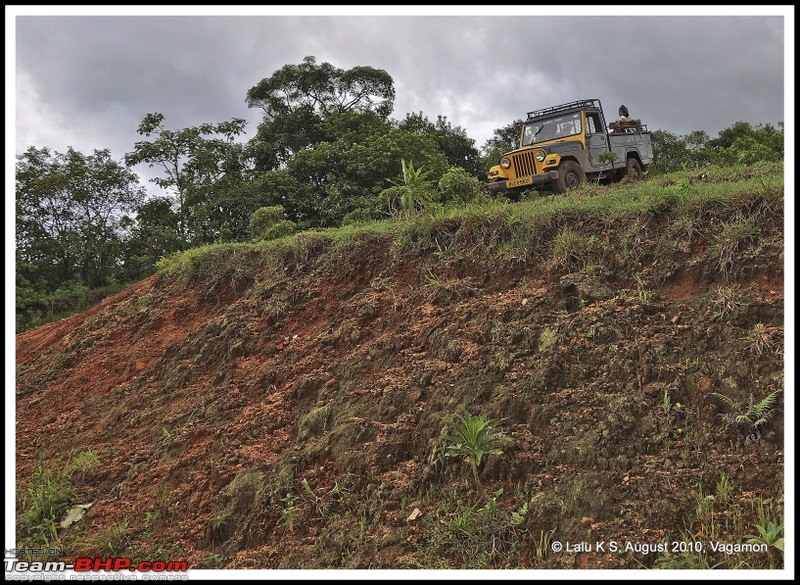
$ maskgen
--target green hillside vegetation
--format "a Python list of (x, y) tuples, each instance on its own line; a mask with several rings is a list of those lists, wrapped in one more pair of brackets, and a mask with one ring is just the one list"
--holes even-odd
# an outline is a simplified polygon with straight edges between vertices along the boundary
[[(157, 262), (177, 252), (222, 243), (241, 243), (382, 219), (453, 213), (458, 205), (493, 207), (497, 202), (485, 202), (486, 172), (512, 145), (520, 124), (516, 120), (494, 131), (494, 136), (478, 149), (466, 130), (453, 125), (440, 113), (434, 122), (421, 112), (407, 113), (403, 119), (390, 118), (395, 96), (393, 80), (387, 72), (363, 65), (346, 71), (308, 56), (298, 65), (286, 65), (252, 87), (245, 98), (248, 105), (265, 113), (252, 139), (241, 142), (247, 123), (241, 118), (180, 129), (170, 128), (164, 115), (156, 112), (145, 115), (137, 131), (143, 137), (121, 161), (112, 160), (108, 150), (55, 152), (46, 147), (32, 146), (16, 160), (16, 310), (17, 332), (82, 311), (108, 295), (153, 273)], [(717, 173), (718, 166), (738, 172), (751, 164), (783, 162), (784, 128), (739, 121), (712, 138), (700, 130), (681, 137), (661, 129), (651, 133), (656, 158), (646, 177), (649, 184), (664, 184), (660, 177), (676, 171)], [(132, 167), (147, 164), (161, 173), (152, 181), (167, 194), (148, 198)], [(253, 216), (262, 208), (281, 208), (283, 217), (269, 234), (253, 232), (260, 224)], [(545, 195), (529, 191), (528, 198)]]
[[(344, 248), (360, 246), (364, 242), (413, 255), (432, 263), (467, 261), (491, 271), (493, 266), (556, 261), (566, 268), (578, 269), (600, 263), (606, 246), (590, 234), (580, 235), (576, 227), (586, 222), (622, 226), (615, 234), (620, 244), (634, 256), (638, 228), (652, 216), (669, 217), (670, 229), (665, 231), (689, 239), (698, 235), (698, 224), (712, 214), (721, 218), (717, 244), (707, 252), (716, 258), (720, 271), (726, 271), (736, 260), (736, 253), (745, 242), (757, 236), (752, 219), (742, 213), (743, 202), (753, 200), (747, 206), (783, 207), (783, 165), (773, 163), (733, 168), (710, 167), (701, 173), (675, 172), (648, 181), (611, 188), (588, 184), (563, 196), (532, 197), (520, 202), (481, 198), (469, 204), (440, 205), (412, 216), (399, 215), (393, 220), (364, 221), (336, 228), (320, 229), (293, 234), (274, 241), (207, 245), (173, 255), (158, 262), (159, 271), (187, 281), (199, 278), (230, 283), (233, 288), (251, 282), (263, 270), (294, 270), (301, 265), (335, 263)], [(481, 249), (480, 257), (470, 256), (474, 249)], [(209, 282), (209, 289), (214, 290), (214, 282)]]

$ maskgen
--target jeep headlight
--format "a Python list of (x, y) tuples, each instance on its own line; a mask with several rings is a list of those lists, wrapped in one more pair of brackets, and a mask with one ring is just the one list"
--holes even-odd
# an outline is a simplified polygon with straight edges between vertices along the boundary
[(511, 160), (507, 157), (502, 157), (500, 160), (500, 166), (505, 169), (509, 169), (511, 166)]
[(534, 156), (536, 161), (541, 163), (542, 162), (543, 162), (546, 156), (546, 154), (544, 150), (537, 150)]

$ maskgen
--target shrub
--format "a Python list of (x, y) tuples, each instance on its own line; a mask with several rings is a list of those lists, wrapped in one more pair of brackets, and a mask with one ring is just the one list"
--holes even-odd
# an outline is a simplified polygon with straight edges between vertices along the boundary
[[(285, 209), (281, 206), (269, 206), (259, 208), (254, 212), (249, 224), (250, 231), (254, 240), (262, 240), (273, 239), (287, 234), (283, 232), (289, 227), (284, 224), (290, 224), (294, 227), (294, 223), (285, 219)], [(283, 223), (283, 227), (277, 229), (278, 236), (269, 230), (275, 227)], [(293, 233), (293, 229), (287, 233)]]
[(457, 167), (453, 167), (443, 175), (439, 181), (438, 186), (441, 193), (441, 198), (442, 202), (454, 201), (462, 204), (466, 204), (477, 200), (481, 198), (483, 194), (483, 189), (479, 180), (466, 172), (463, 168)]

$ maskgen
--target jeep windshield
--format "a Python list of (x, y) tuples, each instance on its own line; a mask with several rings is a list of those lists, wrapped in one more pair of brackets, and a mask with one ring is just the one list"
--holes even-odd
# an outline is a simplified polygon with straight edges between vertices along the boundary
[(539, 120), (526, 122), (524, 126), (522, 146), (528, 146), (534, 144), (570, 136), (581, 133), (581, 116), (580, 112), (577, 112), (543, 120)]

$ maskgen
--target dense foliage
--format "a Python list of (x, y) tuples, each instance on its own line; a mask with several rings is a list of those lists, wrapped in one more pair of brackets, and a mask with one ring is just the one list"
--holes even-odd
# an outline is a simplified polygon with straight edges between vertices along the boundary
[[(108, 149), (85, 155), (70, 149), (64, 154), (33, 147), (16, 158), (16, 233), (17, 329), (23, 329), (84, 308), (106, 293), (152, 273), (157, 260), (182, 250), (215, 242), (263, 240), (311, 228), (330, 227), (362, 221), (409, 216), (446, 205), (461, 205), (484, 197), (485, 173), (503, 153), (515, 148), (521, 119), (497, 129), (479, 151), (464, 129), (454, 126), (441, 114), (433, 122), (421, 112), (407, 114), (403, 120), (390, 119), (395, 97), (394, 81), (386, 71), (364, 66), (344, 70), (307, 56), (301, 64), (284, 66), (252, 87), (246, 94), (246, 104), (265, 113), (253, 139), (239, 143), (247, 124), (242, 118), (172, 130), (161, 113), (147, 113), (137, 130), (145, 139), (137, 142), (122, 162), (111, 161)], [(656, 161), (648, 171), (653, 174), (706, 167), (783, 160), (784, 129), (740, 121), (711, 138), (700, 130), (681, 137), (659, 129), (652, 133)], [(132, 168), (143, 163), (161, 171), (153, 181), (165, 194), (148, 200)], [(282, 217), (267, 217), (263, 209), (281, 210)]]

